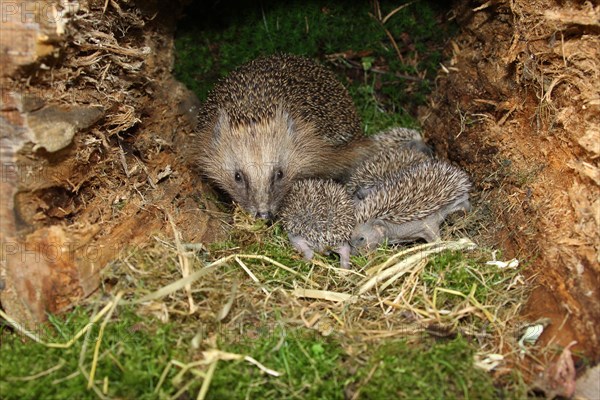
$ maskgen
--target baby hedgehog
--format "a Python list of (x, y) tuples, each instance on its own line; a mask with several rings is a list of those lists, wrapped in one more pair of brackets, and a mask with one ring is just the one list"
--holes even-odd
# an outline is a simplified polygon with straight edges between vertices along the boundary
[(392, 244), (422, 238), (429, 242), (439, 240), (439, 226), (448, 214), (461, 210), (466, 211), (470, 210), (469, 191), (471, 186), (468, 176), (464, 171), (445, 162), (436, 160), (427, 160), (408, 167), (393, 179), (387, 179), (367, 195), (365, 199), (356, 203), (356, 212), (357, 224), (351, 236), (351, 245), (356, 249), (364, 248), (372, 249), (385, 240)]
[(279, 213), (284, 229), (288, 232), (288, 236), (292, 244), (307, 260), (311, 260), (314, 255), (313, 251), (326, 252), (333, 251), (339, 253), (342, 268), (349, 268), (350, 264), (349, 259), (350, 254), (349, 237), (355, 224), (354, 207), (352, 200), (344, 190), (344, 186), (332, 180), (310, 179), (295, 181), (284, 200)]
[(362, 200), (376, 187), (383, 182), (395, 179), (394, 177), (401, 173), (403, 169), (415, 163), (422, 162), (430, 158), (420, 151), (416, 151), (406, 147), (401, 147), (395, 146), (380, 150), (380, 152), (369, 158), (353, 171), (346, 185), (347, 192), (356, 200)]
[(429, 156), (432, 156), (432, 151), (424, 142), (420, 132), (414, 129), (399, 127), (393, 127), (375, 134), (372, 138), (378, 148), (382, 150), (401, 147), (421, 152)]

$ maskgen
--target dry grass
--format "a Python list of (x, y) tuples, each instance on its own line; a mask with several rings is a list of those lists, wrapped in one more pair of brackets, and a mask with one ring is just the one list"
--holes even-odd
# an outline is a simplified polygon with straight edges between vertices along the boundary
[[(239, 249), (213, 249), (209, 251), (187, 251), (198, 248), (180, 242), (177, 226), (173, 225), (173, 238), (155, 238), (155, 242), (131, 251), (106, 270), (105, 291), (117, 294), (91, 321), (102, 321), (101, 332), (118, 305), (136, 305), (139, 314), (174, 323), (181, 337), (193, 337), (192, 347), (200, 350), (198, 360), (188, 363), (173, 359), (165, 367), (155, 392), (177, 371), (171, 382), (180, 388), (174, 399), (199, 379), (204, 380), (196, 398), (205, 398), (218, 363), (243, 360), (270, 376), (280, 375), (247, 354), (234, 354), (220, 349), (219, 332), (259, 323), (270, 326), (286, 325), (290, 329), (314, 330), (321, 336), (335, 336), (352, 354), (363, 344), (401, 338), (417, 341), (426, 336), (441, 337), (467, 336), (476, 341), (480, 350), (477, 359), (480, 365), (493, 361), (498, 371), (508, 367), (510, 356), (517, 354), (516, 319), (526, 292), (526, 286), (517, 270), (502, 270), (484, 263), (491, 258), (488, 251), (477, 249), (472, 241), (465, 239), (418, 245), (403, 249), (383, 249), (367, 256), (354, 257), (355, 270), (343, 270), (331, 259), (319, 257), (312, 263), (305, 263), (287, 244), (278, 226), (258, 225), (236, 209), (232, 240), (253, 253), (241, 253)], [(102, 344), (101, 333), (88, 371), (83, 371), (93, 389), (95, 367)], [(69, 346), (87, 332), (85, 327), (71, 342), (46, 346)], [(504, 361), (495, 358), (497, 354), (509, 355)]]
[[(504, 271), (484, 265), (491, 253), (476, 249), (475, 244), (467, 239), (420, 245), (401, 250), (385, 249), (365, 257), (354, 257), (356, 269), (348, 271), (339, 268), (332, 260), (319, 256), (313, 263), (305, 263), (289, 248), (277, 226), (256, 225), (237, 210), (233, 238), (243, 248), (254, 242), (253, 254), (239, 253), (240, 249), (220, 249), (199, 253), (184, 250), (185, 245), (157, 239), (155, 243), (134, 251), (113, 266), (108, 282), (117, 278), (115, 290), (124, 291), (123, 302), (139, 305), (139, 312), (176, 323), (182, 335), (195, 336), (199, 324), (205, 328), (203, 335), (205, 349), (202, 360), (188, 365), (173, 359), (166, 368), (181, 368), (178, 377), (202, 377), (209, 381), (218, 361), (244, 359), (263, 370), (268, 369), (242, 355), (231, 355), (218, 349), (214, 336), (223, 325), (231, 329), (257, 320), (274, 326), (284, 320), (289, 327), (313, 330), (324, 336), (334, 335), (350, 348), (360, 343), (410, 336), (415, 340), (422, 336), (450, 337), (460, 334), (474, 339), (479, 343), (481, 360), (488, 354), (517, 354), (516, 319), (526, 293), (523, 277), (516, 271)], [(457, 270), (463, 270), (464, 277), (451, 279), (448, 275)], [(189, 270), (182, 278), (181, 265), (187, 265)], [(206, 393), (203, 385), (199, 399)]]

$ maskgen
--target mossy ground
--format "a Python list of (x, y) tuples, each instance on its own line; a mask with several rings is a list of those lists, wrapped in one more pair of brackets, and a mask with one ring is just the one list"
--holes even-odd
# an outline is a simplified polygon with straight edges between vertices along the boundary
[[(50, 348), (22, 337), (5, 325), (0, 333), (3, 350), (0, 354), (0, 391), (5, 399), (48, 398), (194, 398), (200, 391), (208, 370), (207, 353), (213, 350), (250, 357), (281, 375), (272, 377), (244, 359), (220, 359), (210, 377), (210, 388), (205, 398), (296, 398), (300, 399), (389, 398), (493, 398), (500, 394), (519, 399), (527, 393), (517, 374), (503, 380), (512, 388), (497, 388), (492, 375), (474, 366), (475, 353), (489, 354), (498, 351), (498, 334), (502, 332), (505, 346), (514, 346), (517, 339), (513, 318), (524, 292), (522, 285), (511, 286), (520, 275), (519, 269), (503, 269), (484, 265), (491, 257), (489, 250), (469, 252), (445, 251), (416, 267), (393, 286), (365, 294), (358, 302), (336, 303), (295, 297), (292, 292), (300, 286), (342, 293), (356, 293), (362, 277), (338, 272), (335, 258), (319, 257), (314, 264), (305, 262), (288, 244), (279, 226), (255, 226), (238, 219), (228, 243), (215, 243), (205, 252), (187, 253), (191, 272), (205, 268), (208, 260), (239, 254), (265, 254), (292, 269), (293, 274), (261, 259), (232, 259), (195, 281), (189, 293), (198, 311), (189, 315), (189, 296), (184, 289), (137, 304), (126, 303), (117, 306), (102, 335), (96, 362), (94, 352), (103, 318), (98, 320), (89, 332), (67, 349)], [(51, 317), (51, 323), (38, 333), (45, 342), (66, 343), (119, 291), (127, 303), (161, 289), (181, 277), (179, 254), (168, 238), (157, 238), (155, 243), (133, 250), (105, 271), (104, 297), (98, 295), (67, 314)], [(383, 248), (370, 255), (351, 257), (357, 272), (363, 275), (372, 267), (402, 249)], [(384, 312), (391, 299), (413, 290), (415, 295), (404, 297), (410, 305)], [(493, 324), (465, 298), (472, 292), (473, 298), (495, 317)], [(443, 294), (433, 303), (435, 289), (447, 289), (465, 296)], [(95, 368), (94, 389), (86, 389), (93, 364)], [(242, 268), (241, 263), (257, 277), (254, 282)]]
[[(50, 348), (19, 335), (6, 324), (1, 326), (0, 392), (5, 399), (168, 398), (194, 398), (202, 393), (203, 382), (211, 382), (206, 398), (382, 399), (387, 398), (517, 398), (525, 396), (524, 386), (504, 368), (501, 378), (508, 389), (495, 388), (493, 376), (474, 366), (474, 354), (510, 351), (516, 340), (514, 319), (524, 293), (518, 269), (502, 269), (484, 264), (491, 258), (490, 251), (443, 252), (416, 266), (390, 286), (371, 291), (352, 304), (294, 296), (294, 290), (303, 287), (354, 295), (368, 270), (389, 258), (400, 249), (383, 248), (372, 254), (352, 257), (355, 273), (340, 273), (333, 258), (318, 256), (314, 263), (306, 263), (293, 251), (279, 226), (258, 225), (236, 212), (229, 240), (208, 246), (207, 251), (182, 251), (172, 238), (162, 238), (130, 251), (106, 270), (102, 292), (68, 313), (53, 317), (40, 336), (46, 342), (67, 342), (119, 291), (125, 301), (135, 301), (181, 278), (185, 263), (190, 272), (199, 271), (212, 261), (237, 254), (263, 254), (290, 268), (284, 269), (264, 259), (233, 258), (205, 274), (191, 286), (136, 304), (117, 305), (103, 332), (98, 354), (94, 356), (102, 319), (95, 323), (89, 333), (65, 349)], [(238, 65), (257, 56), (283, 51), (313, 57), (333, 68), (351, 92), (369, 133), (394, 125), (415, 126), (415, 108), (424, 104), (441, 60), (441, 51), (453, 28), (444, 19), (444, 11), (427, 2), (412, 3), (382, 23), (377, 10), (365, 2), (269, 2), (216, 4), (213, 9), (203, 4), (204, 16), (192, 15), (182, 24), (177, 40), (176, 76), (203, 98), (214, 82)], [(271, 376), (246, 359), (227, 359), (227, 353), (248, 356), (281, 375)], [(402, 3), (382, 2), (382, 18)], [(473, 229), (468, 224), (447, 229), (457, 235)], [(87, 376), (94, 368), (93, 388), (89, 389)], [(215, 350), (221, 351), (218, 362), (208, 356)], [(256, 281), (249, 278), (246, 269), (254, 274)], [(391, 43), (385, 29), (396, 39)], [(197, 310), (189, 313), (191, 303)]]
[[(88, 380), (85, 374), (89, 372), (96, 341), (99, 336), (99, 324), (95, 324), (88, 335), (77, 341), (72, 347), (65, 349), (50, 348), (23, 338), (3, 326), (0, 335), (2, 350), (0, 357), (0, 391), (3, 399), (74, 399), (99, 397), (93, 390), (86, 390)], [(96, 379), (101, 391), (105, 380), (107, 384), (107, 394), (117, 394), (121, 398), (150, 399), (158, 377), (170, 359), (185, 355), (185, 349), (177, 345), (178, 338), (176, 328), (171, 324), (159, 324), (137, 315), (134, 308), (121, 307), (103, 333), (100, 360), (97, 364)], [(37, 332), (44, 341), (54, 343), (65, 343), (89, 322), (90, 316), (94, 311), (94, 306), (90, 304), (76, 309), (63, 316), (51, 318), (51, 324), (42, 327)]]

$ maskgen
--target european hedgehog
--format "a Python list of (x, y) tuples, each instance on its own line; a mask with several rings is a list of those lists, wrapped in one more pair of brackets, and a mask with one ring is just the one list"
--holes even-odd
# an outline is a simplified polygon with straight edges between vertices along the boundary
[(356, 249), (363, 248), (372, 249), (387, 239), (390, 244), (422, 238), (429, 242), (439, 240), (439, 226), (449, 213), (461, 210), (466, 211), (470, 210), (469, 191), (471, 186), (468, 176), (464, 171), (445, 162), (436, 160), (427, 160), (408, 167), (393, 179), (388, 179), (367, 195), (365, 199), (356, 203), (356, 216), (358, 224), (353, 231), (350, 244)]
[(210, 93), (199, 114), (197, 134), (198, 139), (193, 143), (192, 156), (206, 176), (220, 187), (245, 209), (258, 217), (271, 218), (275, 215), (283, 198), (294, 181), (309, 177), (344, 179), (352, 167), (369, 153), (371, 141), (362, 134), (360, 121), (348, 92), (330, 71), (306, 58), (290, 55), (278, 55), (257, 59), (242, 66), (217, 83)]
[(413, 150), (409, 148), (396, 146), (382, 149), (376, 154), (368, 158), (353, 171), (346, 185), (347, 192), (357, 200), (362, 200), (380, 183), (394, 179), (403, 169), (415, 163), (422, 162), (430, 158), (422, 152)]
[(355, 223), (354, 210), (354, 204), (346, 192), (343, 185), (332, 180), (312, 179), (298, 180), (293, 184), (282, 203), (279, 216), (293, 246), (304, 255), (305, 259), (311, 260), (315, 251), (320, 252), (334, 251), (340, 254), (340, 263), (343, 268), (349, 268), (350, 247), (348, 241)]

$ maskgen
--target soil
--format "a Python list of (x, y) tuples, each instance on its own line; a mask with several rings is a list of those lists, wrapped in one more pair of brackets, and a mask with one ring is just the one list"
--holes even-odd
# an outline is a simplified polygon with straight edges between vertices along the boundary
[(535, 288), (522, 316), (530, 321), (549, 317), (551, 322), (541, 338), (540, 345), (556, 344), (566, 347), (572, 339), (577, 341), (574, 351), (598, 361), (600, 354), (600, 277), (599, 248), (600, 200), (598, 158), (600, 154), (600, 106), (598, 89), (600, 85), (600, 9), (588, 3), (543, 1), (525, 2), (487, 2), (476, 10), (478, 4), (463, 2), (454, 7), (462, 31), (453, 41), (448, 54), (450, 61), (441, 74), (430, 106), (420, 112), (426, 138), (438, 154), (457, 163), (471, 174), (477, 186), (475, 208), (482, 215), (478, 238), (482, 244), (506, 250), (506, 258), (515, 257), (527, 263), (525, 272), (534, 282)]

